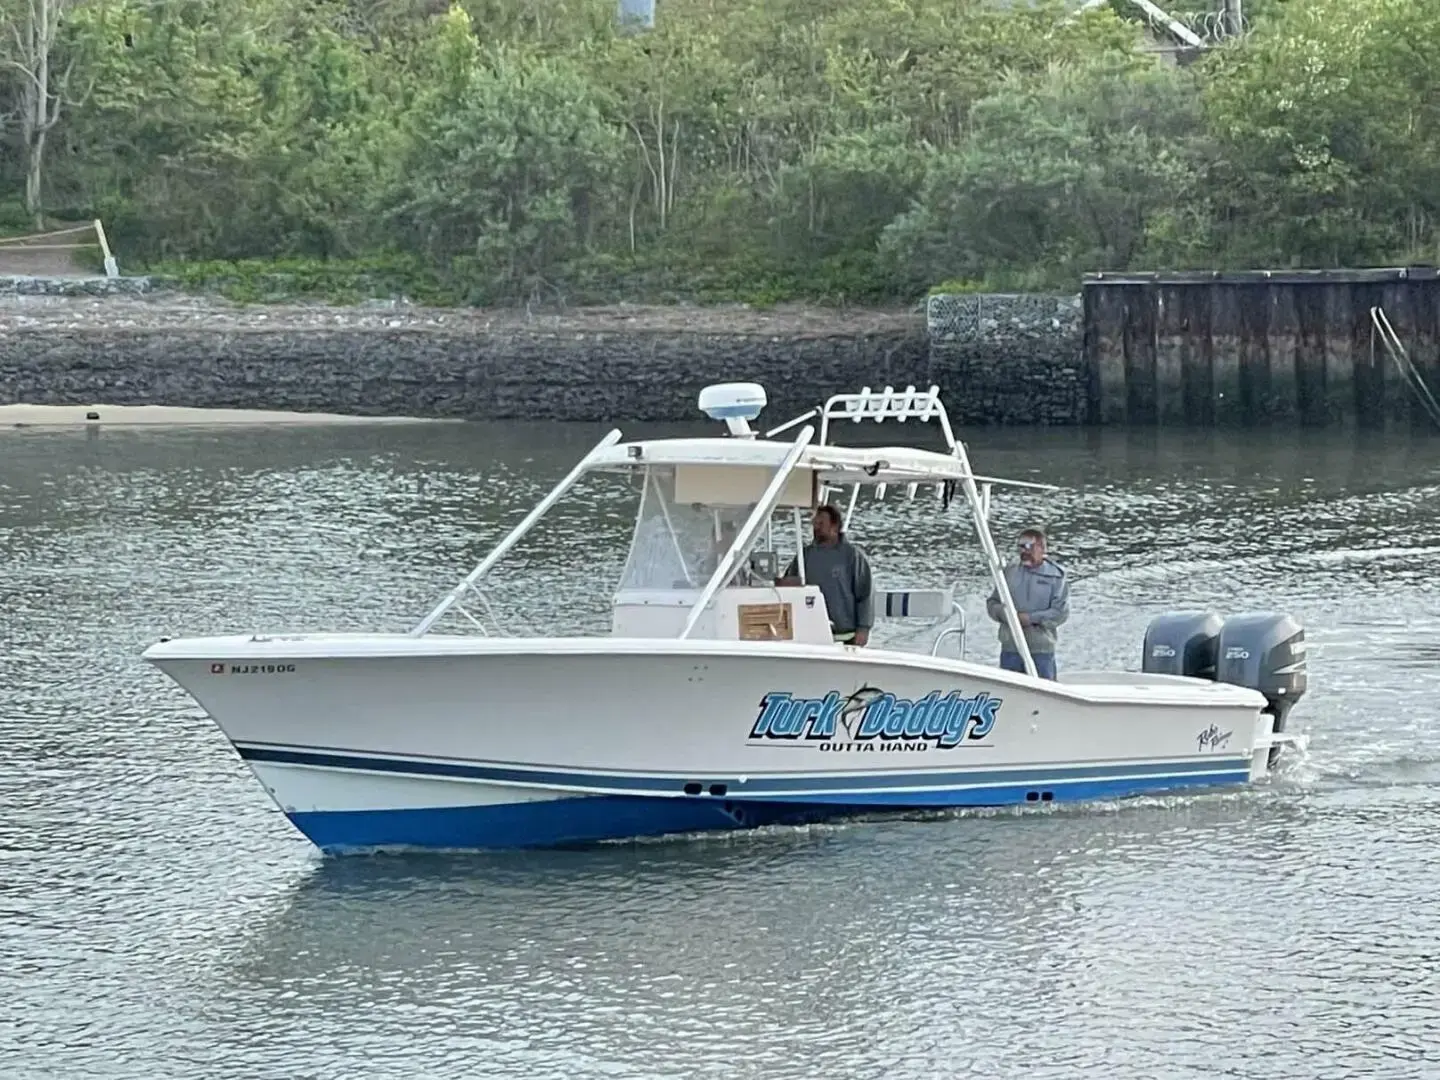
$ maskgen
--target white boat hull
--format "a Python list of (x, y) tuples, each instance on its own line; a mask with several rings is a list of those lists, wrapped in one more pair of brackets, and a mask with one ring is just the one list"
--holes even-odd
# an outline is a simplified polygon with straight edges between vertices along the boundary
[(387, 847), (517, 848), (792, 822), (889, 809), (1000, 806), (1101, 799), (1244, 784), (1264, 774), (1270, 746), (1265, 698), (1250, 689), (1195, 680), (1119, 673), (1054, 684), (970, 663), (900, 653), (795, 644), (654, 639), (511, 639), (384, 635), (295, 635), (187, 639), (156, 644), (144, 654), (204, 707), (297, 828), (326, 853)]

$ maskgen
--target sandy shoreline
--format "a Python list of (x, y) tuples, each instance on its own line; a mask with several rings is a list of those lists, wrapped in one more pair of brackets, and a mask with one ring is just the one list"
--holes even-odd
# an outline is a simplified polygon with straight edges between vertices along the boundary
[(155, 406), (119, 406), (102, 404), (51, 406), (17, 404), (0, 406), (0, 429), (107, 426), (112, 427), (193, 426), (379, 424), (461, 422), (402, 417), (370, 417), (328, 413)]

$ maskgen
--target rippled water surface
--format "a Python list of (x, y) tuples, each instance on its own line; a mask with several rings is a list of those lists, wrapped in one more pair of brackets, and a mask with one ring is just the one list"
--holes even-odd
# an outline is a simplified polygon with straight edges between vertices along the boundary
[[(0, 434), (0, 1078), (200, 1078), (1103, 1077), (1409, 1078), (1440, 1075), (1440, 632), (1435, 577), (1440, 441), (1335, 436), (977, 433), (970, 444), (978, 470), (1063, 483), (1063, 494), (996, 498), (1000, 528), (1044, 520), (1075, 579), (1062, 666), (1136, 665), (1145, 621), (1168, 607), (1288, 608), (1308, 625), (1313, 687), (1294, 717), (1312, 743), (1275, 781), (1243, 793), (1017, 813), (944, 815), (546, 853), (322, 859), (293, 831), (196, 706), (136, 657), (157, 636), (273, 628), (408, 627), (601, 434), (592, 428), (447, 426)], [(539, 625), (598, 626), (621, 559), (632, 494), (615, 482), (578, 490), (544, 535), (505, 564), (506, 608)], [(983, 618), (978, 563), (963, 525), (932, 502), (890, 503), (856, 523), (883, 577), (967, 583), (972, 621)], [(989, 628), (971, 638), (971, 656), (994, 651)]]

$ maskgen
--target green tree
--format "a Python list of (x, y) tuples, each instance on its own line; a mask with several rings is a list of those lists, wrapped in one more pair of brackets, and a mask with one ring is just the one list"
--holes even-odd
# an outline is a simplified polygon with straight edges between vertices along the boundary
[(280, 4), (269, 10), (254, 4), (239, 8), (209, 0), (99, 0), (75, 11), (74, 47), (94, 87), (85, 108), (77, 111), (68, 130), (71, 144), (85, 149), (72, 157), (67, 175), (76, 197), (109, 216), (129, 249), (154, 254), (238, 257), (295, 253), (328, 254), (348, 249), (337, 237), (336, 200), (349, 202), (355, 189), (343, 192), (354, 170), (346, 170), (357, 129), (370, 135), (383, 127), (367, 121), (376, 104), (360, 49), (323, 24), (333, 13), (321, 7), (293, 14)]
[(916, 282), (954, 277), (1052, 288), (1075, 280), (1086, 269), (1116, 269), (1139, 264), (1160, 221), (1196, 196), (1205, 147), (1192, 80), (1183, 70), (1161, 68), (1124, 54), (1108, 54), (1087, 65), (1056, 67), (1037, 80), (1013, 80), (971, 109), (971, 138), (931, 159), (915, 208), (895, 219), (884, 241), (894, 262), (908, 269)]
[(589, 247), (602, 209), (620, 199), (625, 140), (620, 128), (607, 118), (592, 82), (568, 60), (533, 56), (515, 46), (488, 48), (456, 100), (444, 103), (430, 97), (415, 120), (413, 140), (403, 161), (402, 181), (387, 215), (396, 235), (443, 261), (465, 256), (476, 267), (485, 286), (514, 294), (538, 292), (548, 286), (558, 266)]
[[(521, 297), (876, 300), (907, 299), (942, 278), (1015, 287), (1073, 288), (1085, 269), (1384, 261), (1440, 255), (1440, 82), (1428, 53), (1440, 34), (1439, 0), (1247, 0), (1251, 29), (1194, 65), (1176, 67), (1146, 48), (1129, 0), (1079, 15), (1063, 0), (1009, 6), (988, 0), (665, 0), (653, 32), (618, 33), (614, 0), (319, 0), (299, 6), (275, 0), (0, 0), (0, 219), (11, 225), (46, 205), (104, 217), (128, 267), (147, 262), (199, 282), (230, 281), (240, 294), (360, 295), (375, 288), (494, 301)], [(1175, 10), (1197, 18), (1212, 6), (1198, 0)]]
[(1215, 188), (1216, 241), (1233, 258), (1326, 265), (1369, 262), (1427, 250), (1432, 259), (1440, 256), (1440, 71), (1434, 63), (1434, 43), (1440, 40), (1440, 0), (1315, 0), (1306, 4), (1287, 4), (1240, 46), (1222, 51), (1206, 67), (1208, 121), (1223, 144)]

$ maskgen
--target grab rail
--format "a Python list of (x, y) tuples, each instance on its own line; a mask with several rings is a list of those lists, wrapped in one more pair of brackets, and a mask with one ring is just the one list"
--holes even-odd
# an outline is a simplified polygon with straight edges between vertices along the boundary
[(960, 620), (959, 625), (944, 628), (937, 635), (932, 645), (930, 656), (938, 656), (941, 644), (949, 637), (956, 635), (959, 639), (959, 659), (965, 659), (968, 636), (967, 632), (968, 628), (966, 615), (962, 607), (957, 602), (953, 607)]

